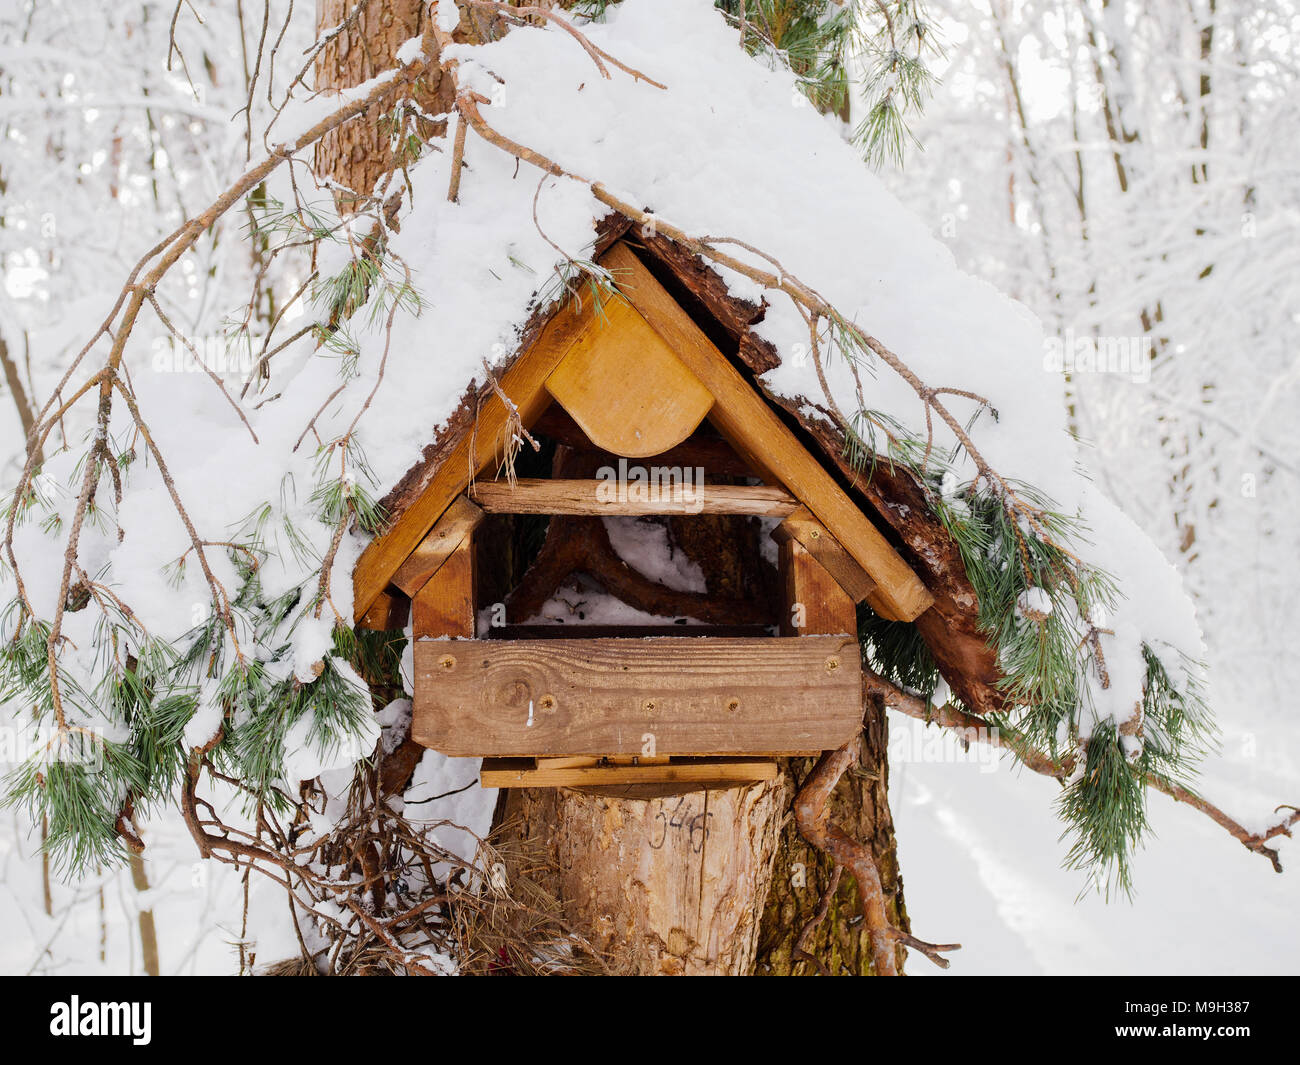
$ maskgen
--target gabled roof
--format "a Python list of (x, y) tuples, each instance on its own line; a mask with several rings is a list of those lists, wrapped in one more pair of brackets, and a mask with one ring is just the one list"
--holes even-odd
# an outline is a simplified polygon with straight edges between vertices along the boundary
[(867, 599), (876, 611), (891, 619), (912, 621), (933, 602), (924, 585), (886, 538), (626, 245), (619, 240), (602, 255), (599, 263), (613, 275), (622, 298), (610, 298), (599, 307), (591, 296), (573, 295), (552, 313), (532, 343), (520, 351), (499, 376), (499, 387), (481, 403), (471, 424), (461, 427), (449, 454), (442, 458), (424, 490), (402, 510), (386, 533), (369, 546), (355, 569), (354, 611), (363, 616), (425, 534), (476, 475), (500, 463), (513, 406), (526, 429), (554, 398), (562, 403), (595, 444), (622, 456), (648, 458), (665, 452), (688, 437), (706, 416), (765, 483), (783, 486), (827, 527), (876, 583)]
[[(586, 407), (596, 415), (580, 425), (595, 444), (615, 453), (653, 456), (680, 442), (706, 417), (766, 483), (784, 486), (836, 536), (877, 585), (866, 601), (889, 619), (914, 621), (974, 705), (994, 706), (996, 671), (984, 639), (976, 630), (977, 603), (951, 542), (926, 511), (920, 488), (903, 471), (877, 468), (869, 479), (854, 471), (842, 457), (843, 440), (827, 421), (819, 421), (808, 406), (783, 403), (766, 392), (756, 374), (776, 363), (774, 351), (750, 327), (763, 319), (764, 308), (732, 297), (718, 274), (665, 238), (629, 236), (626, 222), (607, 220), (597, 241), (600, 264), (611, 271), (625, 299), (610, 299), (598, 310), (592, 299), (575, 297), (531, 320), (516, 351), (495, 373), (500, 393), (488, 382), (465, 396), (457, 413), (384, 501), (392, 519), (389, 529), (365, 549), (354, 572), (354, 611), (360, 621), (390, 591), (392, 577), (475, 476), (493, 474), (501, 460), (510, 411), (500, 396), (507, 396), (528, 428), (555, 398), (592, 384), (606, 400)], [(607, 379), (621, 371), (626, 382)]]

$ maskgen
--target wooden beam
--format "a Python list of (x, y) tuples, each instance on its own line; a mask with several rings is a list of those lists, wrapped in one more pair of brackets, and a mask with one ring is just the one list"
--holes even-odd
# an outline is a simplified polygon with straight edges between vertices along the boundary
[(826, 570), (798, 541), (787, 539), (780, 544), (780, 571), (784, 594), (784, 611), (781, 628), (782, 635), (808, 636), (814, 634), (857, 634), (856, 608), (854, 602)]
[(709, 419), (744, 458), (769, 473), (810, 509), (879, 585), (867, 598), (872, 607), (890, 619), (910, 621), (929, 608), (934, 598), (900, 555), (764, 401), (646, 269), (627, 246), (620, 241), (601, 257), (601, 264), (612, 271), (621, 291), (717, 400)]
[(406, 596), (381, 593), (356, 623), (359, 628), (380, 631), (405, 629), (409, 615), (410, 601)]
[(447, 557), (443, 564), (418, 592), (412, 601), (414, 637), (446, 637), (473, 638), (476, 630), (474, 554), (472, 536), (464, 539)]
[(774, 761), (758, 759), (720, 759), (673, 761), (666, 764), (571, 766), (538, 766), (530, 759), (487, 758), (483, 761), (480, 777), (481, 786), (487, 788), (540, 787), (598, 787), (674, 783), (690, 783), (695, 791), (713, 784), (724, 786), (776, 779), (777, 765)]
[[(509, 412), (494, 391), (483, 400), (474, 431), (465, 433), (440, 464), (429, 485), (385, 533), (366, 547), (353, 573), (355, 616), (360, 619), (389, 583), (391, 578), (469, 481), (469, 477), (500, 461)], [(596, 343), (603, 324), (592, 299), (570, 300), (549, 320), (534, 343), (501, 374), (497, 385), (518, 411), (522, 423), (527, 428), (552, 400), (543, 383), (573, 345)]]
[(681, 755), (815, 753), (843, 745), (861, 725), (861, 674), (856, 636), (812, 636), (799, 638), (699, 639), (687, 638), (495, 641), (419, 640), (414, 645), (415, 685), (412, 737), (418, 742), (452, 756)]
[(412, 553), (393, 575), (391, 583), (413, 598), (461, 543), (474, 532), (485, 516), (482, 510), (463, 496), (458, 496)]
[(592, 442), (615, 454), (628, 457), (646, 457), (658, 454), (682, 442), (697, 428), (713, 404), (713, 396), (682, 363), (663, 340), (630, 305), (621, 299), (608, 300), (603, 311), (609, 321), (597, 344), (574, 346), (546, 381), (547, 390), (573, 418)]
[(662, 515), (721, 514), (781, 517), (791, 514), (800, 504), (782, 487), (691, 483), (668, 475), (645, 481), (537, 479), (519, 479), (513, 486), (505, 481), (478, 481), (466, 492), (485, 513), (572, 515)]
[(788, 539), (796, 541), (823, 567), (856, 604), (870, 597), (877, 586), (871, 577), (806, 507), (798, 507), (772, 533), (779, 543)]

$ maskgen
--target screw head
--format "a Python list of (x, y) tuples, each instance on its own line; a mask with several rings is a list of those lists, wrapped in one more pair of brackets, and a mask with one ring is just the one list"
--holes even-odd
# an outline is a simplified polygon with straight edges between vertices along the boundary
[(552, 694), (546, 694), (540, 699), (538, 704), (540, 709), (547, 712), (554, 711), (557, 705), (557, 700)]
[(655, 710), (656, 704), (653, 699), (648, 699), (643, 702), (643, 710), (649, 712)]
[(440, 667), (444, 670), (449, 670), (454, 669), (456, 662), (456, 657), (450, 654), (446, 654), (440, 658), (439, 663)]
[(726, 704), (726, 709), (730, 712), (738, 711), (740, 703), (738, 698), (733, 697), (728, 700)]
[(828, 672), (833, 672), (839, 668), (840, 662), (837, 657), (831, 657), (826, 662), (825, 667)]

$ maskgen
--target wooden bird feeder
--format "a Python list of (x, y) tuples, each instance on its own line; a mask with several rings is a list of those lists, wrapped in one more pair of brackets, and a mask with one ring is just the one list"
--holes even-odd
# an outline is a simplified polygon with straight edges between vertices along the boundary
[[(772, 779), (777, 756), (818, 753), (841, 745), (860, 727), (862, 712), (855, 604), (864, 600), (884, 618), (912, 621), (933, 601), (923, 584), (834, 476), (685, 308), (665, 289), (629, 245), (618, 240), (600, 258), (622, 292), (602, 302), (574, 297), (550, 316), (478, 404), (471, 423), (439, 444), (419, 491), (386, 533), (367, 548), (354, 572), (358, 623), (373, 628), (401, 627), (409, 609), (414, 637), (415, 684), (412, 735), (418, 743), (452, 756), (483, 758), (483, 786), (705, 785)], [(551, 558), (574, 552), (558, 522), (631, 515), (738, 515), (759, 518), (777, 544), (779, 580), (774, 610), (728, 625), (730, 606), (696, 593), (702, 624), (658, 626), (484, 625), (477, 544), (495, 515), (550, 515)], [(607, 469), (650, 471), (642, 478), (563, 477), (495, 479), (519, 427), (563, 441), (568, 455), (597, 456)], [(600, 558), (571, 557), (554, 572), (584, 571), (614, 594), (621, 581), (648, 582), (607, 553)], [(682, 471), (703, 469), (702, 484)]]

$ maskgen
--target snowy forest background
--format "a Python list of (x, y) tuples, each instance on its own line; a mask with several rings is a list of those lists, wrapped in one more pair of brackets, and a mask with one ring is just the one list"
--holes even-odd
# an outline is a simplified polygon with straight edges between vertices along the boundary
[[(1096, 479), (1184, 573), (1204, 628), (1222, 750), (1205, 768), (1204, 788), (1229, 810), (1256, 811), (1298, 791), (1300, 748), (1296, 533), (1300, 496), (1295, 406), (1300, 396), (1300, 10), (1293, 0), (928, 0), (946, 51), (932, 66), (939, 78), (901, 166), (885, 159), (878, 173), (971, 272), (1029, 305), (1059, 344), (1044, 351), (1044, 373), (1062, 351), (1140, 351), (1142, 360), (1073, 365), (1070, 412)], [(0, 348), (5, 376), (0, 405), (0, 490), (10, 490), (23, 464), (25, 426), (104, 312), (138, 254), (213, 199), (263, 150), (262, 136), (315, 34), (313, 5), (200, 0), (182, 5), (171, 49), (173, 0), (0, 0)], [(910, 914), (937, 937), (963, 941), (951, 972), (1295, 971), (1300, 949), (1297, 874), (1279, 877), (1203, 818), (1157, 799), (1150, 810), (1157, 835), (1134, 862), (1135, 901), (1080, 894), (1080, 875), (1064, 870), (1050, 798), (1056, 786), (900, 717), (890, 722), (891, 789)], [(247, 885), (230, 869), (200, 862), (177, 816), (150, 820), (143, 864), (64, 885), (45, 869), (22, 813), (0, 814), (0, 911), (8, 917), (0, 970), (8, 973), (143, 972), (140, 912), (153, 914), (161, 973), (235, 972), (243, 942), (267, 962), (297, 949), (271, 886)], [(268, 274), (233, 213), (183, 261), (189, 292), (165, 309), (190, 337), (220, 339), (233, 307), (267, 322), (303, 280), (281, 265)], [(453, 821), (480, 819), (492, 799), (471, 788), (429, 812)], [(473, 780), (468, 762), (429, 773), (441, 791)], [(174, 368), (175, 349), (158, 329), (155, 369)], [(266, 897), (243, 923), (245, 890)]]

